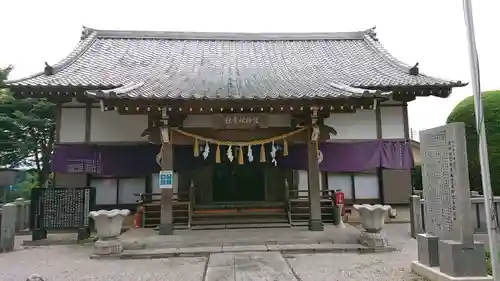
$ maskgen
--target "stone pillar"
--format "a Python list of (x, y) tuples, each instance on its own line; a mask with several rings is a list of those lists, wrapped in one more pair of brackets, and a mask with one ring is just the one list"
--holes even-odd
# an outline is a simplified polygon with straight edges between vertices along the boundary
[(417, 238), (417, 252), (418, 262), (422, 264), (430, 267), (434, 267), (439, 266), (439, 238), (431, 234), (426, 233), (422, 234), (418, 234), (416, 238)]
[(308, 225), (310, 231), (323, 231), (324, 228), (321, 217), (320, 194), (320, 190), (319, 165), (317, 157), (317, 148), (316, 141), (308, 141), (308, 187), (309, 209), (310, 209), (309, 216), (309, 221)]
[(1, 226), (0, 239), (0, 252), (8, 252), (14, 250), (15, 236), (16, 221), (17, 209), (17, 205), (12, 203), (8, 203), (2, 206), (2, 212)]
[(420, 196), (416, 195), (412, 195), (411, 197), (410, 195), (410, 209), (411, 231), (411, 236), (416, 239), (416, 235), (424, 232), (422, 223), (423, 223), (422, 215), (421, 200)]
[(29, 200), (25, 200), (24, 203), (24, 229), (26, 229), (30, 228), (30, 221), (31, 209), (31, 205), (30, 207), (31, 201)]
[(24, 216), (25, 210), (24, 203), (25, 205), (25, 200), (22, 198), (18, 198), (15, 200), (16, 208), (16, 222), (15, 229), (16, 233), (25, 229), (24, 224), (24, 220), (25, 220)]

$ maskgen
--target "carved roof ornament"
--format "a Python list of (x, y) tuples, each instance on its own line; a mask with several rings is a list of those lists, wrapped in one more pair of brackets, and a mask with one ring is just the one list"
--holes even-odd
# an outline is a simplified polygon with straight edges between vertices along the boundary
[(81, 34), (81, 36), (80, 40), (85, 40), (94, 30), (85, 26), (83, 26)]
[(376, 30), (376, 26), (373, 27), (365, 31), (367, 35), (368, 35), (374, 39), (375, 41), (379, 41), (378, 40), (376, 36), (377, 36)]
[(53, 75), (54, 73), (54, 68), (51, 66), (46, 62), (45, 63), (44, 74), (48, 76)]
[(413, 67), (409, 69), (409, 74), (415, 76), (417, 76), (419, 73), (419, 69), (418, 67), (419, 63), (417, 62)]

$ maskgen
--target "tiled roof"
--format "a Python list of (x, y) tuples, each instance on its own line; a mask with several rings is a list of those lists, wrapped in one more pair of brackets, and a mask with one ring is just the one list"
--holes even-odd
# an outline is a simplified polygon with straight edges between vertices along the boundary
[(132, 98), (177, 99), (274, 99), (372, 97), (382, 93), (365, 89), (382, 89), (430, 86), (448, 89), (455, 86), (462, 86), (462, 82), (445, 80), (418, 73), (409, 74), (412, 67), (395, 59), (382, 47), (376, 38), (373, 29), (361, 32), (323, 33), (244, 34), (222, 33), (115, 31), (97, 30), (85, 28), (80, 43), (69, 56), (46, 71), (23, 79), (5, 82), (10, 87), (80, 87), (94, 90), (87, 93), (93, 95)]

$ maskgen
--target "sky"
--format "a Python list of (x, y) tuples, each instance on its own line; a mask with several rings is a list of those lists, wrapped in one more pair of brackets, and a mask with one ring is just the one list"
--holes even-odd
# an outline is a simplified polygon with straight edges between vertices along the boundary
[[(15, 67), (10, 79), (20, 78), (43, 70), (45, 61), (52, 65), (70, 53), (79, 40), (83, 26), (99, 29), (222, 32), (320, 32), (361, 31), (375, 26), (381, 43), (397, 58), (411, 65), (418, 62), (421, 73), (449, 79), (470, 82), (470, 72), (462, 0), (309, 0), (305, 1), (263, 0), (244, 1), (194, 0), (172, 1), (132, 0), (73, 0), (69, 1), (45, 0), (2, 0), (1, 11), (0, 67), (10, 65)], [(497, 18), (500, 8), (500, 0), (472, 0), (481, 74), (481, 90), (500, 89), (500, 43), (499, 38), (500, 22)], [(448, 99), (430, 97), (420, 98), (410, 103), (409, 110), (410, 127), (416, 131), (444, 124), (448, 115), (458, 102), (472, 94), (471, 87), (456, 88)]]

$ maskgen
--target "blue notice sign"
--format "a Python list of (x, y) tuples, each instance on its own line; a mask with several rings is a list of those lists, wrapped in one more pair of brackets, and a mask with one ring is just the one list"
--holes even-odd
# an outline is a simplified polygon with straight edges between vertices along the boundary
[(172, 189), (173, 187), (173, 171), (169, 170), (163, 170), (165, 171), (160, 171), (159, 178), (159, 185), (160, 189), (164, 189), (162, 188), (168, 189)]

